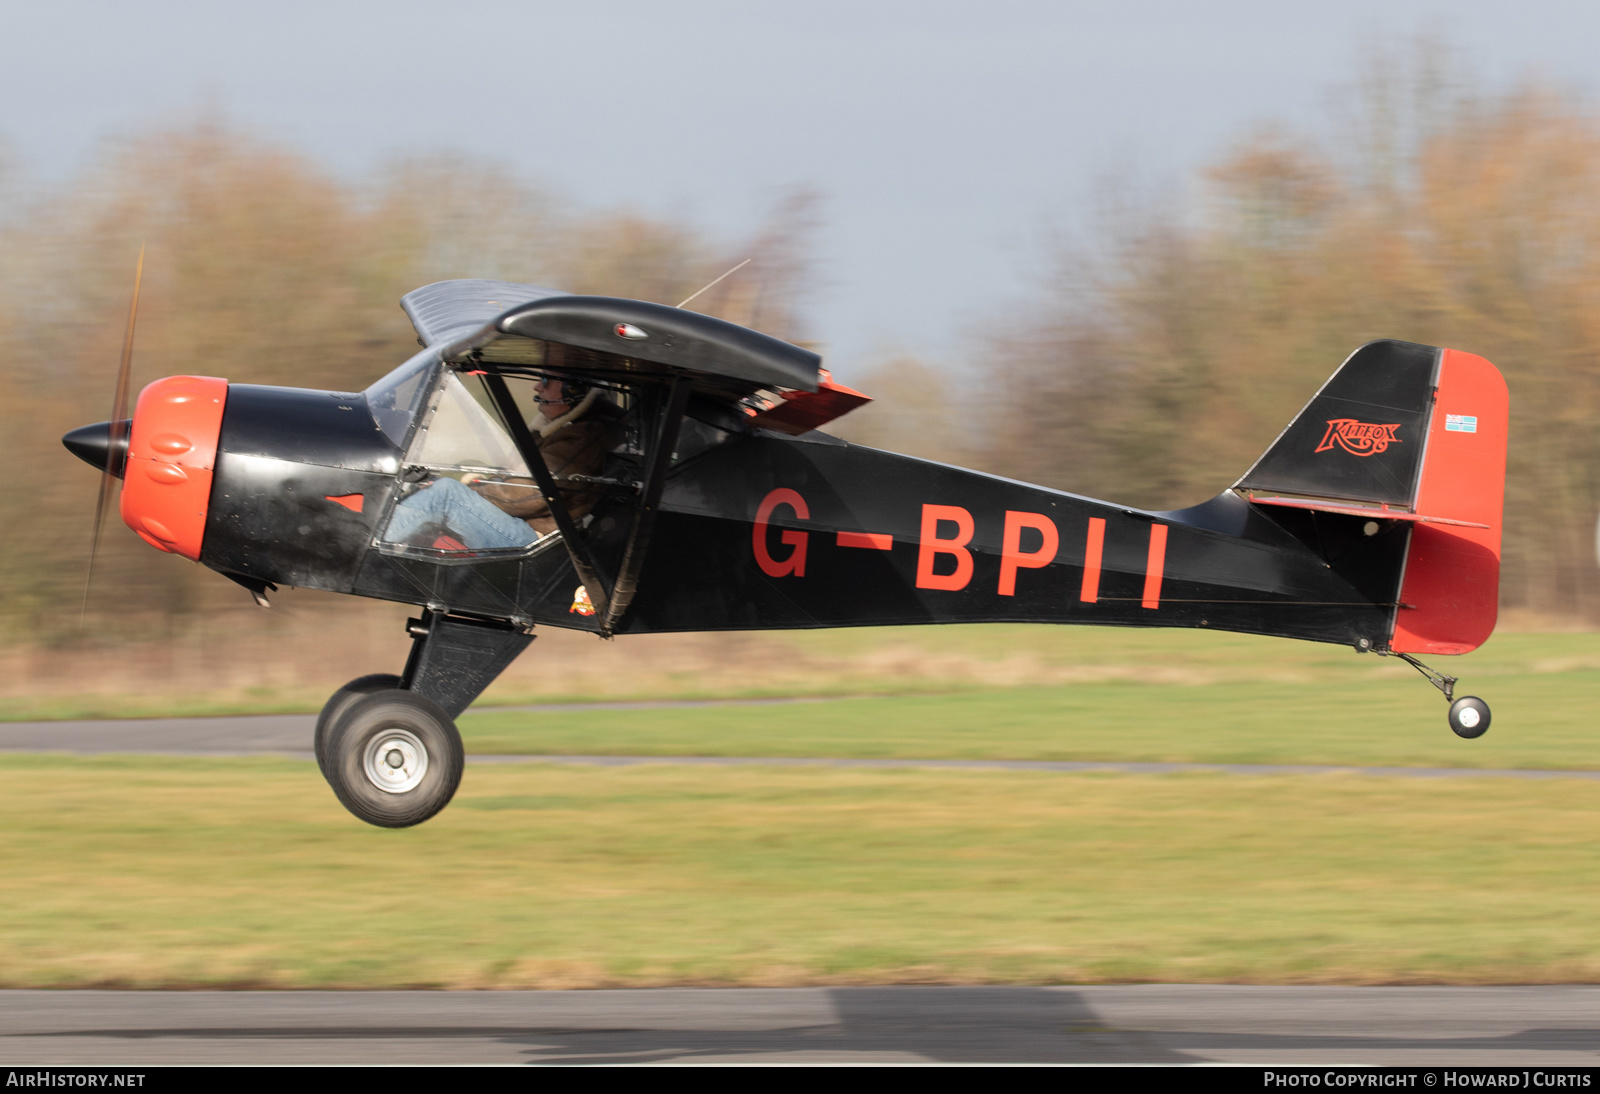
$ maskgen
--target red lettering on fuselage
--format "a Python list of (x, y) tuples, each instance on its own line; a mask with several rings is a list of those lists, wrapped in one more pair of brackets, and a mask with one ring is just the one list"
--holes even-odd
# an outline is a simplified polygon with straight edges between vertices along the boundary
[(1089, 520), (1086, 542), (1084, 570), (1080, 594), (1080, 601), (1088, 603), (1098, 602), (1106, 520), (1096, 517)]
[(1164, 571), (1164, 560), (1169, 527), (1163, 524), (1152, 524), (1148, 550), (1146, 575), (1141, 605), (1145, 609), (1155, 609), (1160, 607), (1160, 596)]
[[(976, 566), (970, 545), (975, 535), (975, 516), (964, 507), (930, 504), (922, 506), (915, 585), (919, 589), (961, 591), (969, 586)], [(1004, 515), (997, 595), (1015, 597), (1019, 569), (1043, 569), (1054, 564), (1060, 550), (1060, 532), (1052, 519), (1041, 513), (1006, 510)], [(769, 548), (769, 530), (775, 510), (787, 505), (800, 520), (811, 520), (808, 504), (796, 490), (779, 487), (768, 492), (759, 504), (753, 525), (752, 544), (758, 566), (768, 577), (805, 576), (810, 532), (784, 528), (777, 540), (790, 550), (784, 558), (775, 558)], [(1092, 516), (1087, 523), (1080, 601), (1091, 604), (1099, 602), (1107, 519)], [(1169, 530), (1166, 524), (1151, 524), (1140, 606), (1150, 610), (1160, 608)], [(893, 551), (893, 534), (837, 531), (834, 544), (842, 548)], [(1040, 535), (1037, 547), (1023, 549), (1024, 532), (1031, 530)]]
[[(1007, 510), (1005, 514), (998, 592), (1001, 596), (1014, 596), (1018, 568), (1043, 568), (1053, 563), (1059, 547), (1059, 535), (1055, 524), (1043, 514)], [(1022, 531), (1026, 528), (1038, 531), (1042, 542), (1037, 550), (1026, 552), (1021, 550)]]
[(795, 576), (804, 578), (807, 547), (809, 536), (805, 531), (787, 530), (780, 533), (780, 542), (792, 548), (788, 556), (780, 560), (773, 558), (767, 547), (767, 533), (772, 512), (780, 505), (786, 505), (793, 509), (799, 519), (809, 520), (809, 510), (802, 496), (792, 489), (780, 488), (771, 491), (764, 497), (757, 510), (752, 537), (755, 556), (762, 571), (770, 577)]
[[(971, 513), (962, 507), (923, 504), (921, 530), (916, 579), (916, 587), (952, 591), (964, 589), (972, 577), (973, 563), (971, 552), (965, 548), (974, 535), (975, 527)], [(934, 573), (935, 561), (942, 554), (955, 559), (955, 571), (943, 575)], [(938, 534), (940, 524), (955, 524), (955, 538), (941, 539)]]

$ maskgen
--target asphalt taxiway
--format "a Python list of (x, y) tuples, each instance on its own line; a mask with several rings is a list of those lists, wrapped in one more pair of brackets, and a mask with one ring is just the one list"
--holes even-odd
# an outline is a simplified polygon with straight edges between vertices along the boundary
[(1600, 987), (1290, 987), (1143, 985), (1088, 987), (888, 987), (767, 989), (671, 989), (519, 992), (198, 992), (0, 991), (0, 1066), (205, 1064), (210, 1063), (402, 1064), (1111, 1063), (1197, 1064), (1220, 1062), (1281, 1065), (1590, 1066), (1600, 1062)]
[[(85, 755), (109, 753), (223, 757), (227, 756), (276, 755), (311, 760), (315, 716), (302, 714), (86, 721), (0, 722), (0, 752), (54, 752)], [(826, 766), (870, 768), (934, 768), (1157, 773), (1205, 770), (1247, 775), (1345, 773), (1408, 778), (1481, 777), (1525, 779), (1600, 779), (1600, 770), (1522, 769), (1280, 764), (1161, 763), (1105, 761), (997, 760), (965, 759), (694, 756), (648, 755), (468, 755), (468, 764), (533, 762), (628, 766), (640, 764)], [(535, 712), (556, 712), (592, 709), (639, 709), (816, 702), (827, 700), (757, 700), (571, 704), (502, 708)]]

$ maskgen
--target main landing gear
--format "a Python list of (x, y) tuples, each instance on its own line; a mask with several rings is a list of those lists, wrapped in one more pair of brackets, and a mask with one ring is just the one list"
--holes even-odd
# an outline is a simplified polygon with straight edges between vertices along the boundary
[(407, 827), (427, 820), (449, 803), (459, 784), (465, 760), (461, 738), (450, 716), (426, 697), (402, 689), (388, 688), (355, 697), (333, 722), (326, 737), (324, 773), (340, 802), (358, 818), (383, 827)]
[(1467, 739), (1472, 739), (1482, 736), (1490, 727), (1491, 713), (1488, 704), (1480, 698), (1473, 696), (1453, 697), (1457, 678), (1430, 668), (1408, 653), (1377, 650), (1380, 655), (1400, 658), (1421, 672), (1435, 687), (1439, 689), (1450, 704), (1447, 718), (1451, 729), (1458, 736)]
[(313, 743), (318, 765), (340, 802), (358, 818), (382, 827), (407, 827), (428, 820), (448, 804), (459, 785), (464, 765), (463, 745), (454, 720), (532, 640), (532, 636), (511, 624), (449, 615), (443, 611), (425, 610), (421, 618), (407, 622), (414, 644), (403, 675), (374, 674), (351, 681), (332, 695), (319, 716)]

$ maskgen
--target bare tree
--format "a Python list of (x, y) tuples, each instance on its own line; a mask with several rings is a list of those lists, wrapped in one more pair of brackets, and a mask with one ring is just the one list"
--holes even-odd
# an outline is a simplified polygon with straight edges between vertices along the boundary
[(1354, 89), (1356, 124), (1331, 143), (1280, 128), (1260, 130), (1222, 156), (1204, 175), (1208, 203), (1198, 217), (1156, 207), (1093, 248), (1058, 251), (1055, 278), (1033, 311), (1044, 319), (993, 334), (982, 353), (998, 393), (984, 458), (996, 469), (1157, 508), (1191, 504), (1233, 481), (1346, 354), (1368, 339), (1387, 337), (1451, 346), (1489, 357), (1509, 379), (1513, 408), (1503, 585), (1507, 604), (1600, 619), (1600, 574), (1594, 561), (1593, 530), (1600, 505), (1600, 440), (1594, 427), (1600, 398), (1600, 118), (1583, 99), (1530, 83), (1496, 93), (1442, 78), (1437, 56), (1425, 48), (1405, 66), (1389, 66)]

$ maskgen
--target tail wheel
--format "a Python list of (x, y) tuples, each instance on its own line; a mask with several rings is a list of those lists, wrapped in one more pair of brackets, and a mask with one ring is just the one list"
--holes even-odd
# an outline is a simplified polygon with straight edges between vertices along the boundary
[(314, 735), (314, 752), (319, 769), (326, 779), (328, 775), (325, 759), (327, 730), (353, 702), (363, 696), (382, 690), (400, 688), (400, 677), (390, 674), (370, 674), (350, 681), (333, 694), (327, 702), (318, 717)]
[(446, 806), (458, 788), (464, 764), (463, 744), (451, 718), (431, 700), (407, 690), (386, 689), (358, 696), (334, 719), (326, 734), (325, 773), (339, 801), (357, 817), (373, 825), (397, 828), (425, 822)]
[(1465, 696), (1452, 702), (1448, 715), (1449, 727), (1460, 737), (1470, 739), (1482, 736), (1490, 726), (1491, 714), (1488, 704), (1474, 696)]

